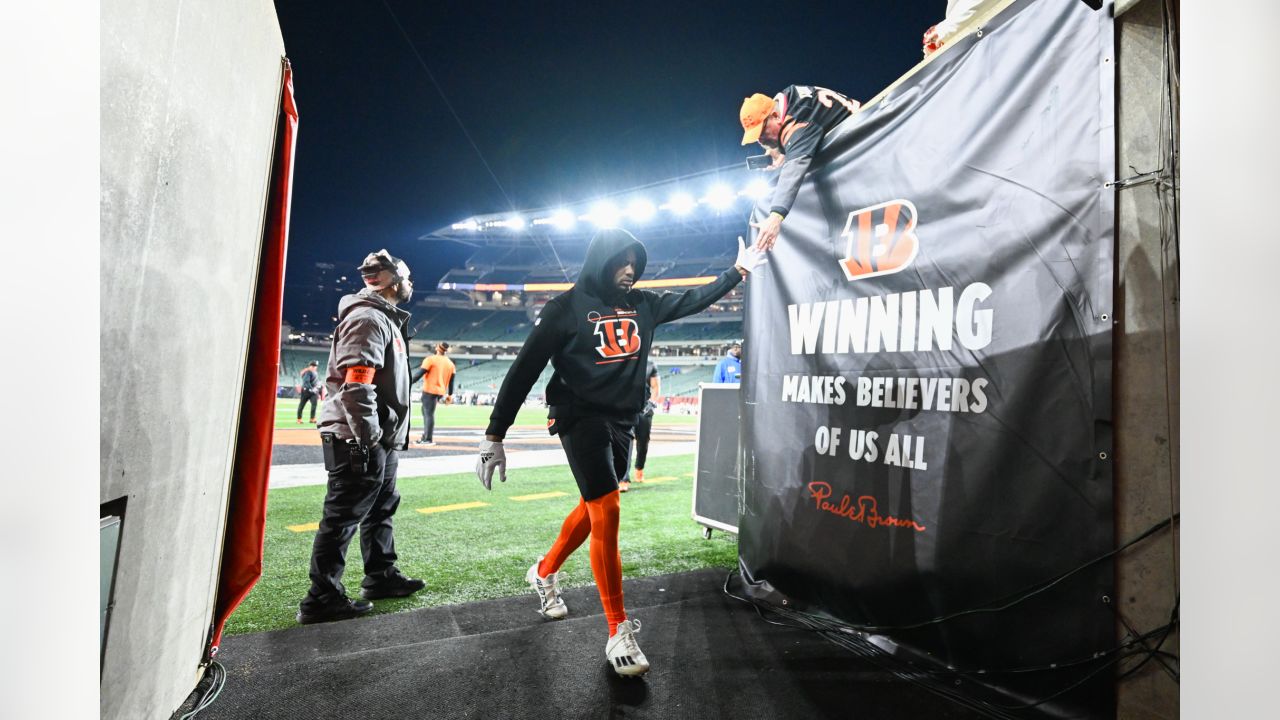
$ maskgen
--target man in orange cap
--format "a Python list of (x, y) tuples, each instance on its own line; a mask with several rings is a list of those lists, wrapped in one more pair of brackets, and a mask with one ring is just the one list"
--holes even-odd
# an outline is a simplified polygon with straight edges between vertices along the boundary
[(756, 248), (767, 251), (774, 246), (783, 220), (791, 208), (818, 145), (827, 132), (859, 110), (860, 104), (837, 92), (817, 86), (791, 85), (772, 98), (759, 93), (745, 99), (740, 110), (740, 120), (744, 131), (742, 145), (758, 142), (775, 160), (769, 169), (782, 169), (773, 193), (769, 217), (761, 223), (751, 223), (759, 232), (756, 241)]

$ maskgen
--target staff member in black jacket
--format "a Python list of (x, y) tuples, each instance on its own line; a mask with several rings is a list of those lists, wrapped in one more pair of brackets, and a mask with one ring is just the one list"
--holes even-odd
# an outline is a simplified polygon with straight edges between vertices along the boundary
[[(411, 315), (397, 306), (408, 303), (413, 291), (407, 265), (384, 251), (368, 255), (359, 268), (367, 287), (341, 299), (327, 369), (328, 400), (321, 408), (319, 424), (329, 487), (311, 556), (309, 594), (301, 601), (297, 621), (304, 624), (344, 619), (370, 612), (372, 599), (407, 596), (424, 588), (423, 580), (407, 578), (396, 566), (392, 520), (401, 499), (396, 487), (397, 451), (407, 448), (410, 411), (410, 372), (404, 332)], [(364, 563), (363, 600), (350, 600), (342, 583), (346, 551), (358, 526)]]
[(621, 561), (618, 553), (619, 481), (627, 472), (634, 422), (644, 406), (646, 367), (655, 327), (701, 311), (733, 289), (750, 271), (765, 262), (761, 250), (744, 248), (740, 237), (737, 262), (708, 285), (682, 293), (635, 290), (634, 283), (643, 275), (647, 257), (644, 245), (623, 229), (608, 229), (594, 236), (575, 287), (547, 302), (502, 384), (480, 451), (476, 472), (487, 489), (495, 471), (506, 481), (506, 460), (502, 441), (536, 379), (550, 360), (555, 371), (546, 389), (550, 432), (559, 436), (582, 499), (566, 519), (552, 548), (528, 569), (526, 579), (540, 598), (543, 616), (562, 619), (569, 613), (559, 591), (557, 574), (565, 559), (590, 536), (590, 561), (608, 624), (607, 659), (618, 675), (641, 675), (650, 668), (635, 639), (640, 622), (627, 619), (623, 604)]
[(318, 380), (318, 362), (313, 360), (301, 373), (301, 379), (299, 387), (300, 401), (297, 411), (297, 423), (302, 424), (303, 409), (310, 403), (310, 422), (315, 424), (317, 401), (319, 393)]

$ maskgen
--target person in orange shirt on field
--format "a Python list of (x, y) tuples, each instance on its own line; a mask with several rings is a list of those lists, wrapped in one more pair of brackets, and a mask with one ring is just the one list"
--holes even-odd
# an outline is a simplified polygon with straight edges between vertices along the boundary
[(440, 342), (435, 349), (435, 354), (424, 359), (419, 370), (414, 375), (423, 378), (421, 401), (424, 424), (423, 435), (418, 439), (419, 444), (433, 445), (434, 415), (437, 403), (443, 398), (444, 404), (451, 404), (454, 391), (455, 364), (445, 356), (451, 346), (446, 342)]

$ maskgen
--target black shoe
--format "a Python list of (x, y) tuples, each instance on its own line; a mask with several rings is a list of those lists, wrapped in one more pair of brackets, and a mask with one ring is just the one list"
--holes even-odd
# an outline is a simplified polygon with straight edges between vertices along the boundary
[(384, 577), (373, 579), (367, 575), (362, 585), (361, 596), (368, 600), (404, 597), (411, 595), (425, 588), (425, 582), (420, 579), (412, 579), (405, 576), (397, 569)]
[(339, 602), (331, 605), (308, 609), (300, 609), (296, 616), (296, 620), (301, 624), (309, 624), (345, 620), (363, 615), (371, 611), (374, 605), (366, 600), (355, 600), (345, 597)]

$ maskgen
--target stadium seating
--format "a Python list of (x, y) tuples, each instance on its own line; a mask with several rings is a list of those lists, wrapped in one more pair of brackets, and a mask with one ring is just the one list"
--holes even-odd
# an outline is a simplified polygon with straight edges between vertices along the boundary
[(423, 314), (422, 319), (415, 322), (414, 337), (420, 340), (457, 342), (474, 341), (491, 341), (520, 342), (524, 340), (532, 326), (524, 310), (497, 310), (487, 309), (465, 310), (441, 307), (417, 308), (415, 314)]
[(282, 349), (277, 384), (292, 387), (299, 384), (302, 370), (313, 360), (317, 361), (321, 378), (323, 379), (328, 360), (328, 350), (291, 348), (286, 346)]
[[(708, 365), (693, 365), (691, 366), (659, 366), (659, 373), (661, 384), (661, 392), (663, 396), (684, 397), (697, 397), (699, 383), (710, 383), (714, 375), (714, 366)], [(672, 369), (679, 371), (673, 374)]]
[(511, 359), (489, 360), (480, 360), (454, 359), (457, 370), (455, 381), (455, 387), (468, 391), (483, 393), (496, 392), (512, 363)]
[[(481, 395), (495, 395), (513, 362), (511, 357), (496, 359), (453, 358), (457, 368), (455, 387), (459, 392), (472, 392)], [(711, 382), (714, 372), (713, 365), (675, 365), (659, 364), (659, 370), (663, 396), (697, 398), (699, 383)], [(298, 384), (301, 371), (313, 360), (318, 361), (322, 379), (328, 360), (328, 351), (286, 347), (282, 351), (277, 385), (292, 388)], [(545, 402), (545, 390), (554, 370), (548, 365), (534, 384), (528, 396), (528, 403), (540, 405)], [(411, 356), (410, 367), (417, 368), (422, 361), (422, 356)], [(726, 325), (729, 323), (704, 323), (708, 325)], [(420, 389), (415, 383), (414, 393)]]
[(703, 341), (708, 342), (725, 342), (740, 338), (742, 331), (742, 320), (731, 320), (722, 322), (703, 322), (671, 323), (659, 326), (656, 331), (654, 339), (655, 343), (670, 342)]

